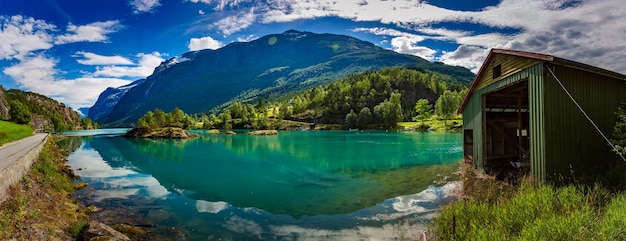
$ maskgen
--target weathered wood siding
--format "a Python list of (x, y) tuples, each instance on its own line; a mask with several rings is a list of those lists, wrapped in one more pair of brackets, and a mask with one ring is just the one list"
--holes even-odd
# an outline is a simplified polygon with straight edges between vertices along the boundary
[[(496, 54), (491, 61), (483, 74), (478, 81), (479, 81), (478, 86), (477, 84), (476, 89), (481, 89), (496, 82), (506, 78), (510, 75), (518, 72), (536, 64), (542, 62), (538, 60), (520, 57), (500, 54)], [(494, 79), (492, 78), (493, 74), (493, 68), (501, 64), (501, 76)]]

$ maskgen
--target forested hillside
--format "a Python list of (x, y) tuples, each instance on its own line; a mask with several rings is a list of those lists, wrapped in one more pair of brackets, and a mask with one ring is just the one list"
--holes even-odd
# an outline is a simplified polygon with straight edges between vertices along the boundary
[(271, 128), (270, 119), (288, 120), (312, 123), (337, 124), (344, 124), (348, 127), (371, 128), (383, 127), (392, 129), (399, 122), (413, 120), (417, 114), (415, 106), (420, 99), (427, 100), (426, 107), (429, 112), (434, 112), (440, 119), (445, 119), (454, 114), (467, 90), (466, 84), (446, 75), (432, 72), (421, 72), (414, 69), (394, 67), (349, 76), (331, 83), (300, 92), (277, 97), (268, 102), (261, 100), (255, 103), (243, 103), (237, 102), (218, 115), (210, 114), (199, 117), (199, 122), (206, 123), (204, 128), (224, 127), (225, 122), (227, 127), (261, 129)]
[(10, 121), (20, 124), (30, 124), (36, 131), (62, 131), (70, 129), (90, 129), (97, 128), (97, 124), (92, 122), (89, 118), (80, 118), (77, 112), (53, 99), (33, 92), (27, 92), (15, 89), (11, 89), (6, 92), (6, 97), (10, 107), (9, 111)]

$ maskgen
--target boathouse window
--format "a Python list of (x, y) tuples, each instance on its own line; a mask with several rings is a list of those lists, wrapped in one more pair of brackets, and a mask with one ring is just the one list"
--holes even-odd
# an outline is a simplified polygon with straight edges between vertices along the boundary
[(493, 68), (493, 72), (492, 79), (495, 79), (501, 76), (501, 65), (498, 65)]

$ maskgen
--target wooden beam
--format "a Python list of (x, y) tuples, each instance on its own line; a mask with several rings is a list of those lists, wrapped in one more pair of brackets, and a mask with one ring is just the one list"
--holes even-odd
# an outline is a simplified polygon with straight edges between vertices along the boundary
[(519, 144), (515, 142), (517, 141), (512, 137), (508, 135), (500, 128), (490, 120), (486, 120), (486, 123), (490, 126), (495, 130), (504, 136), (505, 140), (509, 142), (508, 144), (516, 146), (517, 148), (520, 152), (520, 154), (526, 154), (527, 151)]

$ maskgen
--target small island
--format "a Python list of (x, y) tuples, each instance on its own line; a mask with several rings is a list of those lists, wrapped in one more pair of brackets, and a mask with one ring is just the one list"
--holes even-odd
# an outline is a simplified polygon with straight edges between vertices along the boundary
[(150, 128), (144, 128), (138, 127), (129, 131), (123, 135), (124, 137), (135, 138), (144, 138), (167, 139), (185, 139), (197, 137), (199, 135), (192, 133), (190, 133), (183, 129), (178, 127), (165, 127), (152, 129)]
[(246, 133), (247, 135), (260, 136), (274, 135), (278, 135), (278, 131), (276, 130), (257, 130), (255, 131), (251, 131)]
[(158, 109), (153, 112), (149, 112), (137, 120), (137, 127), (125, 133), (123, 136), (129, 138), (142, 138), (165, 139), (186, 139), (198, 137), (198, 134), (188, 132), (184, 129), (192, 126), (192, 119), (179, 108), (175, 108), (172, 112), (166, 113)]

